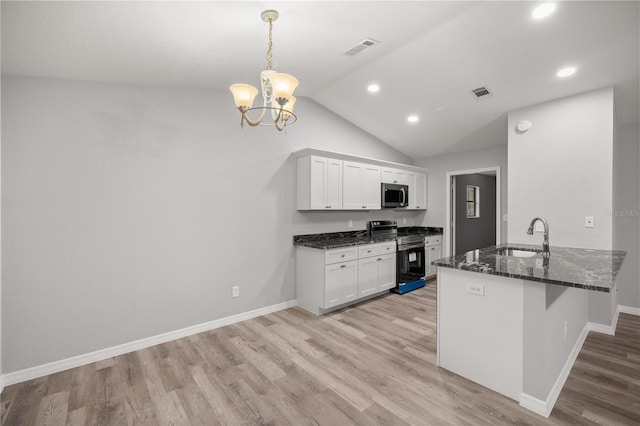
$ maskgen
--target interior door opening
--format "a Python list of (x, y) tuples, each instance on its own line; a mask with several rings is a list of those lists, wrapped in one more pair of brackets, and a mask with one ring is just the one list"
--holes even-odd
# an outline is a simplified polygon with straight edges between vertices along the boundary
[(455, 255), (479, 248), (493, 245), (501, 242), (501, 222), (500, 167), (459, 171), (447, 173), (446, 186), (447, 201), (446, 210), (447, 221), (444, 232), (445, 248), (445, 256)]

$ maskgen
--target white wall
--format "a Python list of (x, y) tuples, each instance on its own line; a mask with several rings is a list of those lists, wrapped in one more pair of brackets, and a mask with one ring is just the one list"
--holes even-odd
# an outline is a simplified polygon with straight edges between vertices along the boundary
[[(507, 133), (505, 128), (503, 141), (496, 139), (496, 143), (504, 143), (493, 147), (436, 156), (415, 160), (415, 165), (429, 169), (428, 186), (428, 208), (424, 220), (425, 226), (445, 227), (446, 221), (446, 192), (447, 188), (446, 177), (447, 172), (493, 167), (501, 167), (501, 202), (503, 214), (507, 214), (507, 148), (506, 141)], [(501, 234), (502, 241), (507, 242), (507, 223), (502, 221)]]
[[(550, 243), (557, 246), (612, 249), (612, 217), (606, 214), (612, 207), (613, 115), (613, 89), (604, 89), (527, 107), (508, 114), (508, 165), (509, 169), (508, 202), (509, 219), (508, 230), (511, 242), (541, 244), (542, 235), (527, 236), (526, 231), (532, 218), (539, 216), (547, 219), (550, 226)], [(520, 120), (532, 121), (532, 128), (525, 133), (518, 134), (515, 127)], [(584, 228), (584, 216), (595, 216), (595, 228)]]
[[(509, 220), (508, 229), (510, 242), (541, 244), (542, 234), (526, 235), (526, 230), (532, 218), (538, 216), (548, 219), (550, 230), (551, 260), (553, 263), (553, 246), (611, 249), (613, 238), (611, 211), (613, 200), (613, 146), (614, 124), (613, 90), (608, 88), (543, 103), (511, 112), (508, 117), (508, 163), (509, 171), (508, 202)], [(544, 400), (552, 384), (587, 322), (593, 321), (610, 326), (613, 316), (611, 306), (612, 294), (576, 290), (554, 289), (547, 285), (545, 307), (547, 314), (542, 341), (533, 344), (544, 352), (543, 375), (539, 365), (525, 364), (524, 392)], [(538, 299), (525, 297), (525, 311), (536, 312), (540, 305)], [(532, 128), (524, 133), (517, 132), (516, 125), (522, 120), (532, 121)], [(586, 215), (595, 216), (595, 229), (584, 228), (584, 219)], [(567, 325), (567, 339), (563, 338), (565, 321)]]
[[(309, 100), (300, 98), (295, 108), (300, 120), (284, 134), (267, 127), (239, 129), (239, 116), (229, 93), (117, 85), (47, 79), (3, 76), (2, 111), (3, 293), (3, 371), (7, 373), (295, 299), (293, 234), (346, 230), (349, 218), (362, 230), (368, 217), (388, 216), (387, 212), (299, 213), (295, 211), (295, 161), (290, 152), (310, 147), (410, 164), (410, 159)], [(409, 224), (422, 221), (423, 214), (405, 212)], [(231, 299), (231, 285), (240, 285), (240, 298)]]
[(640, 152), (638, 123), (619, 126), (615, 135), (613, 168), (614, 178), (613, 207), (610, 212), (613, 218), (613, 248), (627, 251), (627, 255), (616, 281), (617, 297), (617, 303), (626, 307), (640, 308), (640, 296), (639, 253), (638, 242), (640, 237), (639, 226), (639, 216), (640, 204), (639, 199), (640, 163), (638, 159)]

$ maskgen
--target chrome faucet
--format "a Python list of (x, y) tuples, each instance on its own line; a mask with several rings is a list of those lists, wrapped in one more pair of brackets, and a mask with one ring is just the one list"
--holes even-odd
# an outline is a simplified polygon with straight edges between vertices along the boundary
[(549, 243), (549, 226), (546, 220), (542, 218), (536, 217), (531, 222), (527, 232), (528, 235), (534, 235), (534, 226), (537, 221), (541, 221), (543, 223), (544, 227), (543, 254), (543, 258), (550, 258)]

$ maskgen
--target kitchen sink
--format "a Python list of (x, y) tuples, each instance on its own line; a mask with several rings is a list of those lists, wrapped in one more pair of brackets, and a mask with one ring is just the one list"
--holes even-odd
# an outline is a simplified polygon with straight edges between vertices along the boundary
[(499, 255), (515, 257), (520, 257), (524, 258), (528, 257), (532, 257), (536, 255), (543, 250), (532, 250), (510, 247), (499, 247), (496, 252)]

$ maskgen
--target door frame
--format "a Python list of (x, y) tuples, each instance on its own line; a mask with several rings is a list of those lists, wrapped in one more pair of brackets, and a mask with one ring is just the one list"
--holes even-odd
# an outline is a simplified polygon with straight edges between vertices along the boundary
[(451, 228), (454, 212), (452, 208), (452, 179), (454, 176), (492, 172), (496, 172), (496, 244), (501, 243), (501, 219), (502, 215), (501, 204), (501, 169), (499, 165), (494, 167), (490, 167), (475, 169), (446, 172), (445, 188), (446, 202), (446, 220), (443, 237), (444, 241), (444, 251), (443, 256), (447, 257), (451, 256), (452, 248), (452, 232)]

